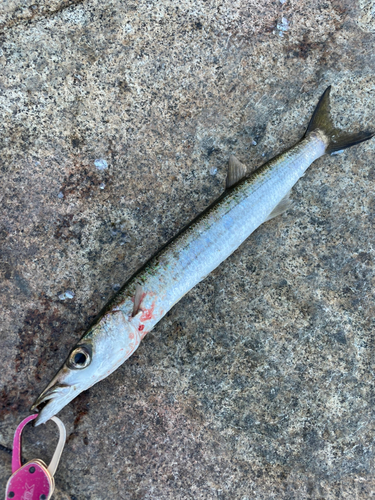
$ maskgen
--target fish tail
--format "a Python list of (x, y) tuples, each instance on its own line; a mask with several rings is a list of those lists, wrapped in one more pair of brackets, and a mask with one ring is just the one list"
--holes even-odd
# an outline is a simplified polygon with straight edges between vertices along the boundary
[(334, 127), (330, 113), (330, 96), (331, 86), (329, 86), (322, 95), (315, 109), (305, 135), (306, 135), (315, 130), (320, 130), (326, 136), (327, 144), (325, 152), (329, 154), (335, 153), (370, 139), (375, 135), (375, 132), (371, 131), (364, 131), (356, 133), (349, 133)]

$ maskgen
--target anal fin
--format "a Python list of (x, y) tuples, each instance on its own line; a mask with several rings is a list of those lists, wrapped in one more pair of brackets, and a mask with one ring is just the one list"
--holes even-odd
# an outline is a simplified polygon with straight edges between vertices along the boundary
[(226, 188), (230, 188), (246, 176), (247, 172), (246, 166), (242, 163), (233, 155), (230, 155), (229, 161), (228, 172), (226, 182)]
[(279, 203), (273, 210), (265, 220), (266, 221), (268, 221), (280, 215), (286, 211), (291, 207), (293, 203), (291, 199), (290, 198), (290, 190), (287, 194)]

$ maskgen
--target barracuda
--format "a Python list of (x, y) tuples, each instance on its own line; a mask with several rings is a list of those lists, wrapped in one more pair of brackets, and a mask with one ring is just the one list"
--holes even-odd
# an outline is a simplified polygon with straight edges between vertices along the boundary
[(238, 248), (249, 235), (264, 222), (282, 213), (290, 206), (289, 195), (290, 190), (314, 160), (327, 153), (333, 153), (367, 140), (374, 136), (372, 132), (347, 133), (334, 128), (329, 111), (330, 86), (321, 97), (303, 139), (290, 149), (269, 161), (248, 177), (244, 177), (246, 171), (243, 165), (232, 157), (230, 161), (226, 191), (219, 199), (144, 266), (119, 292), (100, 317), (74, 347), (63, 366), (34, 403), (32, 410), (46, 402), (39, 415), (36, 425), (46, 422), (80, 393), (109, 375), (133, 354), (145, 336), (182, 297)]

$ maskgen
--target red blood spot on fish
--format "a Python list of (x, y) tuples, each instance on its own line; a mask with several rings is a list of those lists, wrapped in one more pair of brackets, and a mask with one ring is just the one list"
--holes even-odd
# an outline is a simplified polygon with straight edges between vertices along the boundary
[[(138, 329), (139, 331), (143, 331), (144, 327), (144, 325), (139, 325)], [(132, 334), (134, 336), (130, 337), (132, 338), (135, 336)]]
[(149, 320), (154, 319), (153, 313), (154, 311), (155, 306), (155, 302), (154, 301), (149, 309), (144, 309), (140, 318), (140, 321), (145, 321)]

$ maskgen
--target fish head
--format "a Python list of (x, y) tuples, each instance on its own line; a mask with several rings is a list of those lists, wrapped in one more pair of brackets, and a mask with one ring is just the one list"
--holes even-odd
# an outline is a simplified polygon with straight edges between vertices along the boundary
[(82, 392), (109, 375), (115, 370), (133, 353), (140, 343), (140, 336), (136, 327), (133, 322), (125, 319), (123, 314), (111, 313), (110, 316), (105, 317), (74, 346), (65, 362), (55, 376), (36, 400), (30, 410), (34, 410), (45, 403), (34, 425), (39, 425), (46, 422)]
[(96, 361), (93, 356), (93, 347), (90, 342), (76, 344), (61, 368), (34, 403), (31, 410), (35, 410), (40, 405), (46, 403), (39, 414), (35, 424), (38, 425), (44, 423), (57, 413), (80, 393), (90, 387), (89, 381), (95, 368)]

